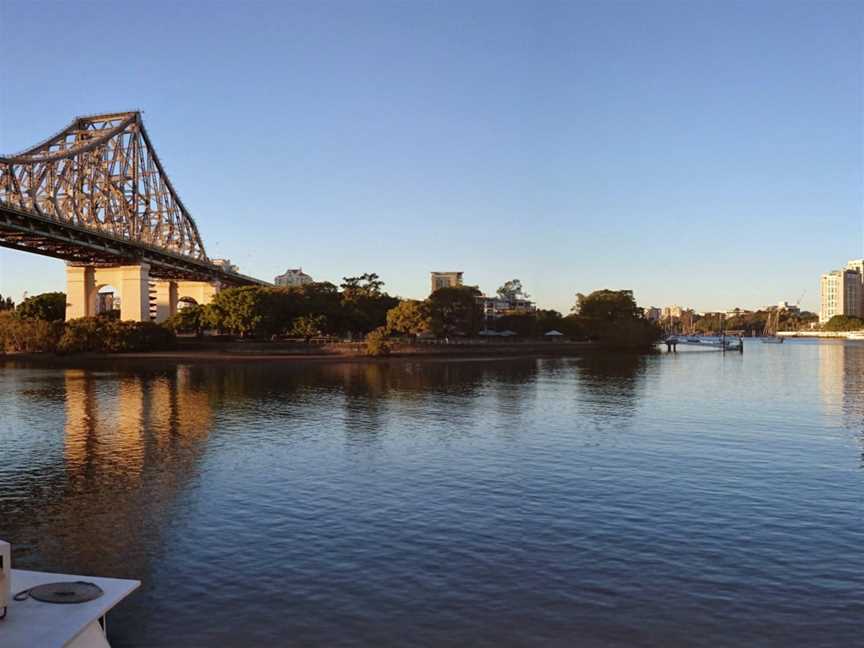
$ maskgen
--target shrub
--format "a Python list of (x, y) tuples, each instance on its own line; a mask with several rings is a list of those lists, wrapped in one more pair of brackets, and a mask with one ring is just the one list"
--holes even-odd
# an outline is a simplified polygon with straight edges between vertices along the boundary
[(103, 352), (108, 353), (163, 350), (171, 347), (174, 341), (174, 337), (170, 330), (162, 326), (149, 322), (118, 321), (99, 317), (86, 317), (68, 321), (57, 346), (57, 351), (61, 353)]
[(389, 355), (390, 351), (390, 347), (387, 341), (387, 335), (385, 327), (379, 327), (367, 334), (366, 339), (367, 354), (371, 356), (382, 356)]
[(36, 319), (27, 319), (21, 318), (9, 311), (0, 312), (0, 351), (11, 352), (50, 352), (55, 350), (63, 330), (63, 322), (52, 322)]

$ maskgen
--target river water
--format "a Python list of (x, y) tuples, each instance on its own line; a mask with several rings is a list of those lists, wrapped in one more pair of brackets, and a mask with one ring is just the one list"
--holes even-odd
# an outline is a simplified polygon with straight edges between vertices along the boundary
[(778, 646), (861, 645), (864, 608), (864, 343), (792, 341), (778, 346), (748, 342), (742, 355), (697, 350), (647, 356), (595, 355), (564, 359), (297, 364), (180, 364), (116, 361), (88, 369), (0, 364), (0, 536), (14, 543), (16, 567), (141, 579), (144, 587), (111, 614), (109, 629), (114, 648), (135, 646), (416, 645), (427, 646)]

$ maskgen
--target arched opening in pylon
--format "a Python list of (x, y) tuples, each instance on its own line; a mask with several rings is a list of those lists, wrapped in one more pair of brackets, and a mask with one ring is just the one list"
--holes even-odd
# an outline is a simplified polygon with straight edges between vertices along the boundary
[(178, 311), (189, 307), (198, 305), (198, 303), (193, 297), (185, 296), (178, 299), (177, 307)]
[(97, 316), (106, 317), (114, 317), (120, 319), (121, 299), (119, 291), (112, 284), (103, 284), (96, 287), (96, 308), (95, 312)]

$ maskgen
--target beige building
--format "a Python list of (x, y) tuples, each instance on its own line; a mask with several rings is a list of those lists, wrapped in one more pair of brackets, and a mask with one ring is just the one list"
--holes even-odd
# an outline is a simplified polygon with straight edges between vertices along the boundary
[(455, 287), (463, 286), (463, 272), (433, 272), (431, 274), (431, 292), (433, 293), (440, 288)]
[(239, 273), (239, 267), (231, 262), (230, 259), (211, 259), (211, 263), (226, 272), (235, 273)]
[(661, 312), (661, 318), (666, 319), (681, 318), (685, 310), (684, 308), (678, 305), (671, 305), (663, 308)]
[(650, 306), (643, 308), (643, 314), (644, 318), (650, 321), (660, 321), (662, 314), (662, 310), (657, 307)]
[(837, 315), (862, 317), (862, 274), (856, 269), (845, 269), (822, 274), (820, 281), (820, 303), (819, 322), (824, 323)]
[(302, 267), (297, 269), (287, 269), (285, 273), (274, 278), (275, 285), (280, 286), (300, 286), (315, 283), (312, 277), (302, 271)]

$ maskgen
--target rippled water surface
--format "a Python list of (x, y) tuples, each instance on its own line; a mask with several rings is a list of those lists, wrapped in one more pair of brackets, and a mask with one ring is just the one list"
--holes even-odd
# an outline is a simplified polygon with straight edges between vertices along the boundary
[(113, 646), (389, 645), (768, 646), (861, 645), (864, 608), (864, 474), (862, 470), (862, 424), (864, 420), (864, 343), (796, 342), (779, 345), (748, 344), (744, 355), (697, 351), (649, 356), (603, 355), (563, 359), (358, 364), (229, 364), (185, 365), (115, 362), (87, 370), (0, 364), (0, 536), (13, 541), (17, 567), (142, 579), (145, 586), (112, 614), (109, 626)]

